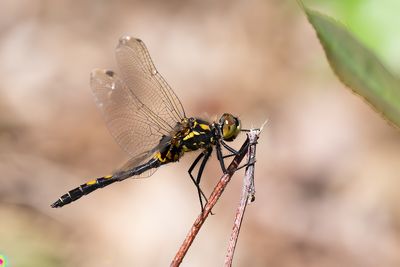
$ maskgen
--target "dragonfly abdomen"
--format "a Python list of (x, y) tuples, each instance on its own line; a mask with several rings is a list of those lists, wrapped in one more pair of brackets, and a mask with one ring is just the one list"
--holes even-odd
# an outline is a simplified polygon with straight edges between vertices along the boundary
[(100, 188), (102, 188), (111, 184), (118, 181), (121, 181), (133, 176), (139, 175), (148, 170), (153, 168), (157, 168), (161, 163), (156, 159), (152, 159), (146, 163), (129, 170), (98, 178), (83, 184), (71, 190), (62, 196), (50, 206), (54, 208), (59, 208), (72, 202), (77, 200), (83, 196), (88, 194)]
[(51, 207), (56, 208), (58, 208), (77, 200), (83, 196), (88, 194), (99, 188), (101, 188), (111, 184), (117, 181), (119, 181), (111, 175), (107, 176), (105, 176), (88, 182), (77, 187), (71, 190), (65, 194), (61, 196), (58, 200), (51, 205)]

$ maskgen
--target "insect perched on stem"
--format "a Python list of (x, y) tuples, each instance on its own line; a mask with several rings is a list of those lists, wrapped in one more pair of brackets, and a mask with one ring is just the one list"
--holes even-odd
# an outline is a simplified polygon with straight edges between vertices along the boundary
[[(108, 127), (116, 141), (130, 156), (130, 160), (114, 173), (85, 183), (61, 196), (51, 207), (58, 208), (70, 203), (98, 189), (129, 178), (147, 177), (153, 174), (159, 166), (178, 161), (186, 152), (200, 150), (201, 152), (190, 167), (188, 172), (197, 189), (201, 207), (204, 208), (203, 199), (207, 200), (200, 186), (200, 182), (204, 168), (212, 152), (214, 147), (223, 172), (226, 172), (224, 158), (238, 153), (224, 142), (234, 140), (242, 130), (240, 120), (236, 117), (227, 113), (223, 114), (219, 120), (212, 123), (193, 117), (186, 117), (182, 104), (174, 92), (156, 69), (144, 44), (141, 40), (126, 36), (120, 39), (116, 51), (116, 56), (119, 67), (120, 73), (118, 74), (110, 70), (94, 70), (91, 74), (91, 87), (98, 107), (101, 111)], [(223, 156), (221, 145), (232, 154)], [(194, 177), (192, 173), (194, 168), (200, 163), (197, 175)]]

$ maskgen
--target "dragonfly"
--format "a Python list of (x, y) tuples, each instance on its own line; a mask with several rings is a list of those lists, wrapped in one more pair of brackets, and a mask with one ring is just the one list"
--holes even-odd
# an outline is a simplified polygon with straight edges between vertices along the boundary
[[(143, 41), (129, 36), (123, 36), (119, 40), (116, 50), (116, 58), (120, 74), (110, 70), (96, 69), (91, 72), (90, 84), (97, 106), (100, 110), (111, 134), (122, 149), (128, 153), (130, 159), (121, 167), (111, 174), (87, 182), (69, 191), (52, 204), (52, 208), (60, 208), (96, 190), (130, 178), (142, 178), (151, 176), (159, 167), (177, 161), (187, 152), (199, 150), (201, 151), (190, 167), (188, 171), (190, 177), (196, 187), (202, 211), (204, 209), (203, 198), (207, 202), (206, 197), (200, 186), (201, 176), (214, 148), (222, 170), (226, 174), (224, 158), (234, 155), (238, 152), (226, 143), (233, 141), (243, 130), (239, 118), (228, 113), (223, 114), (218, 121), (211, 122), (195, 117), (187, 117), (179, 98), (157, 70)], [(229, 151), (228, 155), (223, 155), (222, 147)], [(192, 172), (199, 163), (197, 175)]]

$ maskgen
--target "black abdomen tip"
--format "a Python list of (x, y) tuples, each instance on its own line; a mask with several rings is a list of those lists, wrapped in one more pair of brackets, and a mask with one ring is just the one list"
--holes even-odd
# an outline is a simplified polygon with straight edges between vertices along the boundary
[(64, 204), (59, 198), (57, 201), (52, 204), (51, 205), (52, 208), (59, 208), (63, 206)]
[(62, 196), (55, 202), (50, 206), (54, 208), (59, 208), (63, 206), (72, 202), (73, 201), (70, 194), (68, 193)]

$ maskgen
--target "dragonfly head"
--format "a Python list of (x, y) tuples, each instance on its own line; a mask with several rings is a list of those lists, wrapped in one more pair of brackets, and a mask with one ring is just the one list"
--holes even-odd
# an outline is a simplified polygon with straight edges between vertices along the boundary
[(219, 121), (219, 126), (223, 140), (226, 141), (232, 141), (237, 137), (241, 130), (241, 123), (239, 119), (231, 114), (227, 113), (223, 114)]

